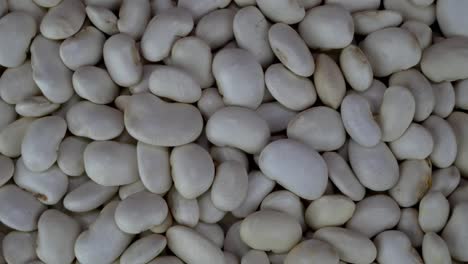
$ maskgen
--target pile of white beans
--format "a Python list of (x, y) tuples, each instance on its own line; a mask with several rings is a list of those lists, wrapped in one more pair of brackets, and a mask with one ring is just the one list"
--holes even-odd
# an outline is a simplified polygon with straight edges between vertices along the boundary
[(468, 263), (468, 0), (61, 0), (0, 0), (0, 246), (0, 263), (19, 264), (283, 264), (369, 264)]

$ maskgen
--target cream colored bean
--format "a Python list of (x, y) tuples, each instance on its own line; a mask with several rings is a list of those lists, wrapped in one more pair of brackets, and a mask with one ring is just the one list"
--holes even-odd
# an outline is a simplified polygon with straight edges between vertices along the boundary
[(356, 208), (352, 217), (346, 224), (346, 228), (359, 232), (370, 238), (383, 231), (389, 229), (391, 229), (397, 225), (400, 219), (400, 209), (397, 203), (390, 197), (386, 195), (376, 195), (372, 196), (369, 196), (357, 203)]
[(21, 147), (24, 136), (35, 119), (36, 118), (32, 118), (24, 117), (17, 120), (11, 123), (0, 131), (0, 152), (4, 155), (10, 157), (16, 157), (21, 155)]
[(156, 234), (145, 236), (134, 242), (124, 251), (120, 258), (120, 262), (118, 262), (122, 264), (143, 263), (147, 263), (153, 259), (157, 256), (165, 249), (167, 242), (166, 238), (164, 236)]
[(339, 59), (341, 69), (346, 80), (353, 89), (357, 91), (364, 91), (368, 89), (371, 85), (373, 80), (373, 73), (372, 68), (367, 58), (363, 52), (356, 45), (350, 45), (341, 51)]
[(36, 250), (38, 258), (47, 263), (71, 263), (75, 257), (74, 248), (74, 243), (80, 232), (80, 227), (78, 222), (71, 217), (55, 209), (51, 209), (44, 212), (39, 219), (38, 224), (37, 248)]
[(119, 187), (119, 190), (118, 194), (120, 199), (123, 200), (130, 196), (131, 195), (144, 191), (146, 191), (146, 189), (142, 182), (139, 180), (135, 182), (130, 184), (124, 185)]
[(452, 81), (468, 78), (468, 72), (466, 69), (466, 52), (468, 41), (468, 39), (461, 37), (454, 37), (445, 39), (425, 49), (420, 63), (422, 72), (433, 82)]
[[(380, 77), (384, 77), (396, 72), (410, 68), (416, 65), (420, 61), (421, 55), (421, 49), (417, 40), (411, 33), (406, 30), (399, 28), (390, 27), (373, 32), (366, 37), (359, 45), (368, 58), (372, 67), (375, 76)], [(387, 60), (387, 54), (395, 54), (397, 53), (401, 55), (393, 60)], [(396, 40), (395, 42), (390, 42), (386, 40), (389, 38)]]
[(382, 191), (391, 189), (397, 182), (399, 178), (398, 164), (396, 159), (390, 150), (385, 144), (381, 142), (375, 146), (370, 148), (361, 146), (353, 140), (349, 140), (348, 149), (350, 164), (357, 177), (363, 186), (375, 191)]
[(172, 170), (171, 174), (174, 182), (175, 187), (181, 195), (188, 199), (192, 199), (196, 198), (208, 190), (213, 182), (215, 171), (213, 161), (208, 152), (197, 144), (190, 144), (180, 146), (173, 149), (170, 156), (170, 161)]
[(379, 113), (380, 113), (379, 119), (382, 132), (382, 140), (387, 141), (394, 141), (402, 136), (410, 125), (415, 115), (416, 107), (416, 103), (413, 96), (409, 90), (401, 86), (391, 86), (385, 91)]
[(60, 44), (55, 41), (47, 39), (43, 35), (38, 35), (31, 44), (31, 62), (33, 73), (33, 79), (45, 97), (55, 103), (63, 103), (69, 100), (74, 93), (72, 85), (72, 73), (64, 64), (59, 54)]
[(200, 213), (199, 207), (198, 203), (196, 199), (186, 199), (173, 187), (169, 192), (166, 199), (170, 210), (173, 217), (176, 222), (183, 225), (187, 226), (192, 227), (196, 226), (199, 221)]
[(154, 226), (150, 229), (152, 233), (162, 234), (166, 232), (168, 228), (170, 228), (173, 224), (173, 218), (170, 212), (168, 212), (167, 216), (163, 222), (159, 225)]
[(418, 211), (413, 208), (403, 208), (401, 211), (401, 215), (400, 220), (396, 229), (399, 230), (406, 234), (410, 240), (413, 247), (420, 247), (422, 243), (423, 239), (424, 233), (419, 224), (418, 219)]
[(162, 197), (156, 194), (145, 191), (142, 191), (129, 196), (118, 204), (115, 210), (115, 221), (118, 227), (124, 232), (132, 234), (137, 234), (149, 229), (154, 226), (162, 223), (168, 215), (168, 208), (166, 203)]
[(137, 144), (137, 158), (139, 175), (142, 182), (146, 189), (154, 193), (160, 194), (164, 194), (169, 190), (172, 185), (172, 180), (170, 172), (170, 168), (169, 153), (168, 149), (164, 147), (153, 146), (139, 141)]
[(229, 9), (218, 9), (220, 10), (215, 10), (202, 17), (198, 22), (196, 26), (195, 33), (196, 36), (203, 40), (209, 45), (211, 49), (216, 49), (221, 47), (224, 45), (234, 37), (233, 28), (233, 22), (236, 11)]
[(206, 0), (195, 2), (188, 0), (182, 0), (178, 1), (177, 6), (189, 10), (194, 19), (197, 20), (204, 15), (218, 8), (226, 8), (229, 4), (232, 1), (228, 0), (218, 0), (214, 1), (210, 0)]
[(410, 91), (414, 98), (416, 104), (416, 108), (414, 116), (414, 121), (423, 121), (430, 115), (433, 110), (435, 106), (435, 101), (434, 95), (431, 84), (429, 82), (425, 77), (425, 76), (415, 69), (408, 69), (410, 70), (401, 71), (392, 75), (390, 78), (389, 83), (390, 86), (402, 86), (406, 88)]
[(66, 122), (60, 117), (49, 116), (38, 119), (32, 122), (24, 136), (21, 146), (21, 153), (26, 167), (33, 171), (44, 171), (51, 167), (53, 163), (57, 160), (57, 151), (60, 143), (65, 135), (67, 128)]
[[(228, 49), (224, 49), (217, 53), (213, 60), (213, 74), (216, 80), (220, 93), (223, 94), (223, 98), (226, 105), (233, 105), (242, 106), (255, 109), (260, 105), (264, 94), (265, 86), (264, 75), (261, 66), (252, 56), (253, 55), (244, 49), (230, 48)], [(244, 65), (241, 67), (235, 67), (240, 64)], [(237, 82), (233, 82), (232, 80), (237, 80)]]
[(211, 199), (215, 207), (223, 211), (232, 211), (240, 206), (246, 197), (248, 189), (248, 176), (244, 165), (236, 161), (225, 161), (218, 166), (216, 170), (216, 175), (211, 190)]
[(271, 132), (273, 133), (283, 131), (288, 127), (288, 123), (296, 116), (297, 112), (291, 110), (285, 107), (281, 104), (277, 102), (273, 102), (269, 103), (264, 103), (257, 108), (256, 112), (267, 122)]
[(326, 227), (320, 229), (314, 234), (313, 238), (316, 239), (321, 240), (328, 243), (335, 248), (341, 260), (352, 263), (370, 263), (376, 258), (377, 252), (376, 248), (372, 242), (366, 237), (358, 232), (353, 231), (346, 229), (338, 227)]
[(119, 187), (113, 186), (103, 186), (98, 184), (91, 180), (89, 180), (75, 188), (68, 193), (63, 200), (63, 204), (67, 210), (80, 213), (84, 212), (88, 212), (99, 207), (109, 200), (117, 193)]
[[(178, 37), (182, 37), (187, 35), (192, 31), (194, 24), (192, 17), (188, 10), (181, 8), (174, 8), (166, 11), (160, 15), (151, 19), (143, 34), (141, 41), (141, 48), (143, 57), (148, 60), (154, 62), (162, 60), (170, 54), (171, 48)], [(159, 47), (158, 49), (154, 49), (155, 46)]]
[(37, 27), (36, 22), (32, 16), (23, 12), (11, 12), (4, 16), (0, 20), (0, 34), (3, 36), (0, 42), (0, 64), (4, 67), (17, 67), (24, 63), (31, 40), (33, 39), (37, 32)]
[(172, 226), (166, 233), (169, 249), (177, 256), (187, 263), (200, 264), (215, 264), (224, 262), (224, 253), (210, 241), (190, 228), (182, 226)]
[(452, 263), (450, 253), (447, 245), (445, 241), (438, 235), (435, 233), (431, 232), (425, 234), (423, 241), (422, 248), (422, 254), (424, 263), (430, 264), (434, 264), (438, 263), (447, 264)]
[(364, 97), (356, 94), (348, 94), (343, 100), (341, 107), (341, 116), (343, 123), (345, 129), (352, 139), (359, 144), (365, 147), (371, 147), (376, 146), (380, 142), (382, 135), (381, 129), (378, 124), (374, 119), (370, 110), (370, 105)]
[(108, 35), (113, 35), (118, 33), (118, 25), (117, 27), (118, 20), (117, 16), (110, 10), (105, 7), (92, 5), (87, 5), (85, 9), (87, 16), (94, 26), (100, 30)]
[(299, 24), (299, 32), (301, 36), (310, 48), (333, 49), (343, 48), (349, 45), (353, 39), (354, 31), (354, 24), (350, 12), (340, 5), (330, 4), (312, 8), (308, 10), (303, 20)]
[(466, 137), (468, 129), (468, 117), (467, 113), (455, 111), (449, 116), (447, 120), (454, 131), (457, 144), (457, 154), (454, 165), (459, 169), (462, 176), (467, 178), (468, 174), (468, 165), (465, 161), (468, 156), (468, 138)]
[(250, 247), (246, 244), (243, 241), (240, 234), (240, 230), (242, 222), (242, 220), (239, 221), (234, 223), (227, 230), (224, 242), (224, 249), (229, 252), (231, 252), (240, 258), (246, 254), (250, 249)]
[(77, 94), (81, 97), (94, 103), (99, 104), (108, 104), (114, 100), (118, 96), (119, 92), (119, 88), (112, 80), (107, 71), (101, 68), (93, 66), (84, 66), (78, 68), (74, 73), (72, 79), (74, 89)]
[(138, 180), (138, 169), (135, 146), (128, 144), (119, 143), (114, 141), (95, 141), (87, 145), (84, 152), (84, 164), (87, 175), (94, 181), (99, 184), (106, 186), (117, 186), (132, 183)]
[(387, 87), (380, 81), (374, 78), (371, 84), (371, 85), (368, 89), (363, 92), (358, 92), (358, 94), (364, 97), (368, 102), (370, 106), (371, 110), (371, 111), (374, 115), (380, 111), (380, 106), (382, 102), (383, 98), (383, 96)]
[[(260, 154), (259, 163), (259, 167), (266, 176), (282, 185), (284, 188), (305, 199), (312, 200), (319, 198), (325, 191), (328, 176), (327, 175), (328, 170), (325, 162), (321, 156), (312, 148), (293, 139), (282, 139), (273, 142), (267, 145)], [(284, 154), (291, 158), (284, 159)], [(314, 171), (314, 174), (306, 173), (309, 171)]]
[(363, 199), (365, 194), (365, 189), (362, 185), (358, 180), (353, 172), (347, 163), (340, 155), (335, 152), (327, 152), (322, 155), (324, 159), (327, 164), (329, 175), (331, 181), (340, 191), (351, 199), (355, 201), (359, 201)]
[(80, 234), (77, 239), (74, 247), (77, 260), (81, 263), (85, 264), (96, 263), (111, 263), (118, 258), (132, 241), (133, 236), (125, 233), (119, 229), (114, 220), (114, 213), (119, 202), (114, 201), (109, 203), (103, 208), (95, 222), (85, 231)]
[(233, 2), (237, 3), (235, 4), (241, 7), (252, 5), (255, 5), (256, 3), (256, 1), (254, 0), (234, 0)]
[(318, 96), (324, 105), (337, 109), (340, 105), (345, 95), (346, 91), (346, 85), (343, 74), (337, 64), (332, 58), (325, 54), (319, 54), (316, 58), (316, 63), (315, 61), (316, 68), (314, 74), (314, 82), (317, 92)]
[(39, 117), (47, 115), (58, 109), (60, 106), (60, 104), (53, 103), (48, 100), (43, 96), (34, 96), (17, 103), (15, 107), (16, 112), (20, 115), (26, 117)]
[[(268, 125), (257, 113), (247, 108), (232, 106), (221, 109), (214, 113), (207, 122), (205, 131), (208, 139), (210, 142), (218, 146), (226, 146), (238, 148), (250, 154), (259, 153), (267, 143), (270, 136), (270, 133)], [(237, 120), (234, 124), (231, 120)]]
[(434, 21), (436, 17), (435, 10), (435, 5), (424, 6), (426, 7), (416, 5), (411, 2), (414, 0), (382, 0), (385, 9), (392, 10), (399, 12), (403, 16), (404, 20), (415, 20), (420, 21), (430, 26)]
[(286, 213), (296, 218), (300, 223), (303, 230), (306, 230), (304, 215), (304, 207), (299, 197), (292, 193), (288, 191), (283, 190), (281, 191), (276, 191), (271, 193), (265, 197), (260, 206), (260, 210), (274, 210)]
[(323, 106), (313, 107), (300, 113), (289, 122), (287, 130), (288, 137), (303, 142), (318, 151), (330, 151), (338, 149), (345, 143), (346, 137), (346, 133), (339, 113), (331, 108)]
[(128, 87), (133, 85), (139, 82), (142, 76), (143, 70), (141, 59), (135, 42), (129, 35), (122, 33), (113, 36), (106, 40), (103, 49), (103, 57), (108, 73), (114, 82), (121, 86)]
[(14, 106), (6, 103), (2, 100), (0, 98), (0, 129), (2, 129), (6, 127), (10, 124), (14, 122), (17, 116)]
[(274, 181), (268, 178), (262, 173), (259, 171), (251, 171), (248, 176), (248, 188), (247, 195), (240, 207), (231, 212), (235, 217), (245, 217), (255, 211), (261, 203), (264, 198), (272, 191), (275, 185)]
[(394, 230), (390, 230), (388, 231), (384, 231), (375, 237), (374, 242), (378, 250), (377, 261), (383, 264), (411, 263), (418, 264), (422, 264), (423, 262), (417, 251), (412, 246), (410, 240), (403, 232)]
[(452, 208), (459, 204), (464, 202), (468, 201), (468, 196), (467, 194), (468, 186), (464, 180), (465, 179), (461, 179), (461, 183), (448, 198)]
[(14, 171), (15, 169), (13, 161), (8, 157), (1, 155), (0, 156), (0, 186), (2, 186), (10, 180), (13, 176)]
[(73, 36), (66, 39), (61, 43), (60, 48), (60, 56), (64, 64), (70, 69), (75, 70), (82, 66), (93, 65), (97, 64), (102, 58), (102, 50), (105, 40), (104, 34), (94, 27), (88, 26), (83, 29)]
[(36, 251), (36, 247), (37, 233), (27, 232), (29, 233), (24, 232), (12, 231), (5, 236), (2, 243), (2, 247), (3, 255), (7, 263), (28, 263), (33, 260), (37, 258)]
[(295, 111), (301, 111), (313, 105), (318, 97), (313, 83), (308, 78), (296, 75), (281, 64), (273, 64), (265, 71), (265, 82), (269, 91), (276, 100), (284, 106)]
[(284, 264), (308, 263), (315, 263), (334, 264), (338, 263), (339, 259), (338, 253), (336, 251), (332, 246), (326, 243), (319, 240), (314, 239), (310, 239), (304, 241), (300, 243), (291, 250), (287, 255), (284, 261)]
[(325, 4), (339, 4), (351, 12), (353, 12), (365, 10), (374, 10), (379, 8), (381, 0), (356, 0), (352, 1), (342, 0), (325, 0)]
[(36, 4), (42, 7), (50, 8), (55, 6), (59, 4), (63, 0), (33, 0)]
[(465, 238), (467, 234), (468, 230), (466, 227), (468, 216), (468, 203), (464, 202), (466, 203), (461, 203), (455, 206), (453, 210), (450, 218), (442, 233), (442, 237), (446, 242), (452, 257), (453, 258), (460, 261), (468, 261), (468, 255), (466, 251), (467, 243)]
[(432, 152), (430, 156), (431, 162), (436, 166), (440, 168), (446, 168), (453, 164), (456, 158), (457, 154), (457, 144), (456, 137), (454, 131), (450, 125), (447, 121), (437, 116), (431, 116), (424, 121), (423, 125), (431, 134), (434, 141), (434, 147)]
[(249, 6), (241, 9), (236, 13), (233, 22), (233, 31), (235, 39), (240, 48), (246, 49), (253, 54), (254, 58), (264, 67), (270, 65), (274, 59), (274, 55), (268, 40), (268, 32), (271, 25), (269, 21), (264, 16), (256, 6)]
[(96, 104), (88, 101), (82, 101), (72, 106), (67, 113), (66, 118), (71, 133), (77, 136), (86, 137), (95, 140), (108, 140), (116, 137), (121, 134), (124, 128), (123, 113), (109, 106)]
[(139, 0), (135, 1), (127, 0), (123, 0), (119, 10), (119, 19), (117, 22), (117, 27), (120, 33), (124, 33), (128, 34), (136, 39), (140, 39), (150, 19), (151, 9), (149, 0)]
[(271, 47), (276, 56), (284, 66), (297, 75), (305, 77), (308, 77), (312, 75), (315, 69), (314, 61), (312, 55), (304, 41), (300, 37), (298, 33), (291, 27), (282, 23), (276, 23), (270, 29), (268, 35)]
[[(202, 117), (198, 109), (191, 105), (178, 103), (167, 103), (163, 101), (155, 96), (145, 93), (132, 95), (124, 112), (125, 126), (130, 135), (136, 139), (145, 143), (160, 146), (176, 146), (186, 144), (195, 140), (201, 133), (203, 126), (203, 122)], [(168, 113), (161, 115), (154, 115), (154, 113)]]
[(64, 173), (70, 176), (79, 176), (83, 174), (84, 170), (83, 152), (89, 142), (85, 139), (72, 136), (67, 137), (61, 142), (58, 153), (57, 164)]
[(392, 27), (396, 27), (400, 25), (403, 20), (402, 16), (399, 12), (391, 10), (368, 10), (364, 11), (353, 13), (353, 18), (356, 34), (367, 35), (375, 31), (385, 28)]
[(433, 92), (435, 99), (435, 104), (434, 108), (433, 113), (445, 119), (453, 110), (455, 106), (455, 102), (456, 100), (454, 88), (450, 82), (443, 82), (441, 83), (432, 84)]
[(314, 230), (316, 230), (325, 227), (334, 226), (338, 226), (342, 225), (348, 221), (352, 216), (355, 210), (355, 205), (353, 201), (346, 197), (341, 195), (325, 195), (309, 204), (305, 213), (305, 220), (308, 226)]
[(63, 0), (57, 5), (49, 9), (43, 18), (40, 25), (40, 31), (42, 35), (49, 39), (53, 39), (57, 40), (61, 39), (65, 39), (73, 35), (79, 31), (85, 20), (86, 16), (85, 8), (84, 4), (80, 1), (72, 0)]
[(262, 210), (247, 216), (242, 222), (240, 229), (240, 235), (243, 241), (252, 248), (259, 250), (264, 250), (266, 251), (271, 250), (276, 253), (281, 253), (289, 251), (292, 248), (299, 242), (301, 234), (301, 227), (299, 223), (295, 218), (284, 213), (270, 210)]
[(212, 66), (212, 55), (211, 50), (207, 43), (201, 39), (196, 37), (186, 37), (180, 39), (175, 42), (172, 48), (170, 60), (172, 65), (180, 68), (190, 74), (196, 81), (201, 88), (206, 88), (212, 86), (214, 82), (211, 66)]
[(463, 14), (461, 10), (468, 8), (468, 6), (465, 1), (451, 1), (443, 0), (437, 2), (436, 7), (436, 13), (437, 21), (444, 36), (448, 37), (459, 36), (468, 36), (467, 25), (468, 27), (468, 21)]
[(423, 160), (406, 160), (400, 164), (400, 177), (397, 184), (389, 191), (390, 196), (396, 200), (401, 207), (410, 207), (418, 203), (421, 199), (426, 193), (429, 189), (431, 184), (431, 165), (429, 161)]
[(396, 140), (389, 143), (389, 146), (396, 158), (400, 160), (409, 159), (424, 159), (428, 157), (433, 152), (434, 148), (434, 139), (429, 130), (422, 126), (416, 123), (411, 123), (403, 135)]
[[(0, 187), (0, 219), (4, 225), (15, 230), (27, 232), (37, 229), (37, 221), (40, 215), (46, 208), (43, 204), (38, 201), (33, 195), (21, 189), (13, 184), (8, 184)], [(13, 215), (12, 212), (16, 212)]]
[(431, 187), (429, 191), (437, 191), (441, 192), (446, 197), (450, 195), (460, 183), (460, 173), (457, 167), (451, 166), (443, 169), (433, 170), (432, 175), (432, 183)]
[(264, 251), (254, 250), (250, 250), (247, 254), (243, 256), (241, 260), (241, 264), (269, 264), (270, 262), (267, 255)]
[(2, 100), (9, 104), (16, 104), (32, 96), (36, 95), (40, 93), (40, 91), (33, 79), (31, 62), (29, 60), (20, 66), (13, 68), (7, 68), (3, 73), (0, 79), (0, 95)]
[(160, 256), (162, 257), (158, 257), (147, 263), (150, 264), (183, 264), (183, 262), (178, 258), (174, 256)]
[(56, 204), (60, 201), (67, 191), (68, 183), (68, 177), (55, 165), (44, 171), (40, 172), (35, 172), (28, 169), (25, 165), (22, 158), (17, 160), (15, 173), (13, 178), (15, 183), (20, 187), (30, 192), (40, 201), (45, 204), (50, 205)]
[(404, 23), (400, 26), (403, 28), (414, 34), (417, 39), (419, 44), (422, 49), (429, 47), (432, 42), (432, 29), (427, 25), (422, 22), (415, 20), (409, 20)]
[(419, 216), (418, 214), (419, 223), (423, 231), (427, 233), (430, 232), (438, 232), (442, 230), (446, 223), (448, 219), (450, 210), (450, 205), (448, 200), (444, 196), (441, 192), (428, 192), (421, 200), (419, 206)]
[(211, 196), (211, 191), (207, 191), (198, 198), (198, 200), (200, 220), (206, 223), (211, 224), (219, 222), (225, 215), (227, 213), (223, 211), (216, 208), (212, 201)]
[(194, 77), (181, 69), (170, 66), (160, 66), (155, 68), (151, 74), (149, 80), (149, 88), (152, 93), (160, 97), (164, 97), (182, 103), (193, 103), (199, 100), (201, 95), (201, 88)]

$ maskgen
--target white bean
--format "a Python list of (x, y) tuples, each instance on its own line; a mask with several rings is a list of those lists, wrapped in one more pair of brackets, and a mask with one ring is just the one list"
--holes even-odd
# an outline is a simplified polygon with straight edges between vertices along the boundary
[[(186, 144), (195, 140), (201, 133), (203, 126), (203, 122), (202, 117), (198, 109), (191, 105), (179, 103), (167, 103), (163, 101), (155, 96), (146, 93), (142, 93), (131, 96), (127, 107), (125, 108), (124, 115), (125, 126), (130, 135), (136, 139), (145, 143), (160, 146), (176, 146)], [(155, 116), (154, 113), (169, 113)]]
[(285, 0), (257, 0), (257, 4), (261, 11), (270, 19), (276, 22), (279, 22), (287, 24), (295, 24), (299, 22), (304, 18), (305, 14), (305, 10), (301, 3), (302, 0), (295, 0), (291, 1)]
[(172, 180), (170, 172), (170, 168), (169, 153), (168, 149), (164, 147), (153, 146), (139, 141), (136, 148), (137, 154), (138, 169), (140, 178), (144, 186), (150, 191), (158, 194), (162, 194), (168, 192), (172, 184)]
[(42, 35), (49, 39), (65, 39), (73, 35), (79, 31), (85, 20), (86, 16), (85, 8), (84, 4), (80, 1), (74, 0), (63, 0), (57, 5), (49, 9), (43, 18), (40, 25), (40, 31)]
[(7, 126), (0, 131), (0, 152), (4, 155), (10, 157), (16, 157), (21, 155), (21, 147), (24, 136), (28, 130), (30, 126), (36, 118), (23, 117), (23, 118), (18, 119)]
[(333, 263), (338, 263), (339, 259), (338, 253), (336, 251), (332, 246), (326, 243), (319, 240), (314, 239), (310, 239), (304, 241), (300, 243), (291, 250), (287, 255), (284, 261), (284, 264), (292, 264), (310, 261), (309, 262), (313, 263), (326, 263), (324, 264)]
[(7, 68), (3, 73), (0, 79), (0, 95), (3, 101), (10, 104), (15, 104), (20, 102), (32, 96), (36, 95), (40, 93), (40, 91), (33, 79), (32, 67), (30, 61), (26, 61), (25, 63), (20, 66), (13, 68)]
[(340, 5), (330, 4), (320, 6), (309, 9), (306, 14), (304, 19), (299, 24), (299, 32), (301, 36), (310, 48), (331, 49), (343, 48), (349, 45), (353, 39), (354, 31), (354, 24), (350, 12)]
[(450, 252), (451, 256), (455, 259), (461, 261), (468, 261), (468, 255), (466, 250), (467, 246), (467, 242), (465, 238), (467, 234), (468, 230), (466, 227), (466, 224), (468, 220), (468, 203), (464, 202), (466, 203), (461, 203), (454, 208), (450, 218), (442, 233), (442, 237), (446, 242)]
[(63, 203), (65, 208), (73, 212), (87, 212), (97, 208), (102, 205), (113, 197), (118, 191), (118, 187), (114, 186), (103, 186), (98, 184), (91, 180), (89, 180), (84, 183), (80, 185), (76, 188), (70, 191), (64, 198)]
[(120, 262), (118, 262), (122, 264), (143, 263), (147, 263), (151, 260), (157, 256), (165, 249), (167, 242), (166, 238), (164, 236), (156, 234), (152, 234), (141, 238), (130, 245), (123, 253), (120, 257)]
[(45, 171), (53, 165), (57, 159), (57, 152), (60, 143), (64, 137), (67, 129), (67, 124), (62, 118), (55, 116), (48, 116), (36, 120), (32, 122), (24, 136), (21, 146), (21, 152), (24, 163), (31, 171)]
[(440, 168), (446, 168), (453, 164), (456, 158), (457, 154), (457, 144), (456, 137), (454, 131), (450, 125), (447, 121), (437, 116), (431, 116), (423, 122), (423, 126), (431, 133), (434, 143), (434, 147), (432, 152), (430, 156), (432, 163), (436, 166)]
[(428, 157), (433, 153), (434, 147), (434, 139), (430, 131), (423, 126), (416, 123), (411, 123), (404, 133), (397, 139), (389, 143), (389, 146), (396, 158), (400, 160), (409, 159), (424, 159)]
[(118, 19), (116, 15), (110, 10), (105, 7), (92, 5), (87, 5), (85, 10), (88, 18), (96, 28), (105, 33), (109, 35), (113, 35), (119, 32), (117, 27)]
[(441, 192), (428, 192), (421, 200), (419, 206), (419, 216), (418, 214), (419, 223), (423, 231), (427, 233), (432, 232), (437, 232), (441, 231), (446, 224), (449, 216), (450, 211), (450, 207), (449, 202), (444, 196)]
[(422, 243), (423, 239), (424, 233), (419, 224), (418, 219), (418, 210), (413, 208), (402, 208), (401, 213), (400, 220), (396, 229), (399, 230), (406, 234), (410, 240), (413, 247), (420, 247)]
[(427, 25), (422, 22), (415, 20), (407, 20), (406, 22), (401, 25), (401, 27), (407, 30), (415, 35), (421, 48), (424, 49), (430, 46), (432, 42), (432, 29)]
[(170, 66), (159, 66), (152, 71), (149, 80), (149, 90), (154, 94), (160, 97), (168, 98), (168, 99), (183, 103), (193, 103), (198, 101), (201, 96), (201, 89), (195, 78), (184, 70)]
[[(316, 199), (323, 195), (327, 184), (328, 174), (327, 165), (319, 153), (312, 148), (293, 139), (281, 139), (268, 144), (261, 152), (259, 160), (259, 167), (266, 176), (282, 185), (286, 189), (305, 199), (312, 200)], [(284, 159), (284, 155), (288, 155), (289, 159)], [(313, 174), (307, 173), (314, 170)]]
[(437, 21), (440, 27), (441, 32), (447, 37), (460, 36), (468, 36), (468, 32), (467, 28), (468, 24), (468, 20), (464, 16), (462, 11), (468, 8), (467, 2), (463, 1), (451, 1), (444, 0), (436, 2), (436, 15)]
[(151, 11), (150, 4), (149, 0), (123, 0), (119, 10), (119, 19), (117, 22), (117, 27), (120, 33), (124, 33), (128, 34), (136, 39), (140, 39), (150, 19)]
[(395, 27), (400, 25), (403, 20), (402, 16), (399, 12), (391, 10), (367, 10), (353, 13), (353, 19), (355, 27), (355, 30), (357, 34), (367, 35), (373, 32), (384, 28), (391, 27)]
[(264, 198), (260, 206), (260, 210), (274, 210), (286, 213), (296, 218), (300, 223), (303, 230), (307, 230), (306, 229), (304, 214), (304, 207), (299, 197), (291, 192), (284, 190), (276, 191), (271, 193)]
[(47, 115), (53, 112), (59, 108), (60, 104), (53, 103), (43, 96), (32, 96), (16, 104), (15, 109), (18, 114), (25, 117), (39, 117)]
[(341, 69), (346, 80), (353, 89), (361, 92), (366, 90), (371, 87), (373, 80), (373, 71), (368, 59), (365, 55), (360, 48), (354, 45), (349, 45), (348, 47), (344, 48), (340, 54), (339, 60)]
[(215, 10), (202, 17), (198, 22), (196, 26), (195, 33), (196, 36), (202, 39), (209, 45), (211, 49), (216, 49), (221, 47), (234, 37), (233, 28), (233, 22), (236, 11), (229, 9), (218, 9), (220, 10)]
[(399, 12), (403, 16), (404, 20), (415, 20), (420, 21), (428, 25), (432, 25), (436, 17), (435, 10), (435, 5), (423, 6), (419, 6), (412, 3), (413, 0), (382, 0), (385, 9), (392, 10)]
[(123, 132), (124, 126), (123, 114), (116, 109), (106, 105), (97, 104), (87, 101), (82, 101), (72, 106), (68, 111), (66, 115), (66, 118), (70, 132), (74, 135), (89, 138), (95, 140), (109, 140), (115, 138)]
[[(379, 8), (381, 0), (356, 0), (352, 1), (344, 0), (325, 0), (325, 4), (339, 4), (351, 12), (353, 12), (365, 10), (374, 10)], [(307, 0), (302, 0), (305, 1)]]
[(336, 226), (340, 226), (347, 222), (352, 217), (355, 210), (355, 205), (353, 201), (346, 197), (342, 195), (325, 195), (310, 203), (305, 212), (305, 220), (308, 226), (314, 230), (316, 230), (325, 227)]
[(45, 204), (50, 205), (56, 204), (60, 201), (67, 191), (68, 183), (68, 177), (62, 172), (58, 166), (54, 165), (45, 171), (37, 172), (29, 170), (25, 165), (22, 158), (17, 160), (15, 173), (13, 178), (15, 183), (20, 187), (30, 192), (40, 201)]
[(467, 113), (455, 111), (449, 116), (447, 120), (454, 131), (457, 144), (457, 153), (454, 165), (459, 169), (462, 176), (466, 177), (468, 174), (468, 164), (465, 162), (468, 156), (468, 139), (466, 136), (468, 132), (468, 117)]
[(36, 248), (37, 232), (24, 232), (12, 231), (5, 236), (2, 243), (2, 247), (3, 255), (7, 263), (28, 263), (33, 260), (37, 258), (36, 252)]
[(429, 191), (437, 191), (442, 192), (445, 197), (449, 196), (455, 189), (459, 185), (460, 181), (460, 173), (457, 167), (453, 166), (449, 166), (451, 167), (435, 170), (432, 173), (432, 183), (431, 187)]
[(83, 66), (76, 69), (72, 77), (72, 81), (75, 92), (81, 97), (94, 103), (99, 104), (109, 104), (117, 97), (119, 93), (119, 89), (115, 83), (112, 80), (107, 71), (101, 68), (93, 66)]
[(452, 263), (450, 253), (448, 247), (446, 243), (440, 236), (433, 232), (429, 232), (424, 235), (422, 246), (422, 255), (424, 262), (428, 264), (445, 263)]
[(236, 161), (225, 161), (216, 167), (216, 176), (214, 179), (211, 189), (211, 199), (215, 207), (224, 211), (230, 211), (234, 210), (240, 206), (246, 197), (248, 189), (248, 177), (246, 169), (243, 164)]
[(259, 106), (256, 111), (258, 115), (259, 115), (267, 122), (271, 132), (273, 133), (282, 131), (287, 129), (289, 123), (296, 115), (298, 113), (285, 107), (281, 104), (277, 102), (271, 102), (269, 103), (264, 103)]
[(454, 88), (450, 82), (442, 82), (438, 83), (432, 84), (433, 92), (435, 99), (435, 104), (434, 108), (433, 113), (443, 118), (446, 118), (454, 110), (456, 98)]
[(121, 201), (117, 206), (115, 210), (115, 221), (118, 227), (124, 232), (132, 234), (137, 234), (149, 229), (154, 226), (163, 223), (168, 213), (168, 208), (164, 199), (157, 194), (145, 191), (142, 191), (129, 196)]
[(39, 219), (38, 224), (37, 248), (36, 250), (38, 258), (46, 263), (71, 263), (75, 257), (74, 246), (75, 241), (80, 232), (80, 227), (78, 222), (71, 217), (55, 209), (51, 209), (44, 212)]
[(295, 111), (301, 111), (311, 106), (316, 102), (317, 96), (313, 82), (307, 78), (297, 75), (289, 70), (284, 66), (279, 63), (269, 66), (265, 73), (265, 83), (268, 90), (275, 99), (284, 106)]
[(187, 226), (192, 227), (196, 226), (199, 221), (200, 216), (200, 212), (198, 202), (196, 199), (186, 199), (173, 187), (169, 192), (166, 199), (170, 210), (173, 217), (176, 222), (183, 225)]
[(416, 250), (412, 247), (410, 239), (406, 236), (403, 232), (394, 230), (388, 230), (390, 231), (385, 231), (376, 236), (374, 242), (376, 246), (378, 251), (377, 260), (379, 263), (386, 264), (409, 263), (419, 264), (423, 263), (421, 258)]
[(199, 210), (200, 220), (206, 223), (210, 224), (219, 222), (224, 216), (225, 216), (226, 212), (219, 209), (213, 204), (211, 197), (211, 189), (200, 196), (198, 199)]

